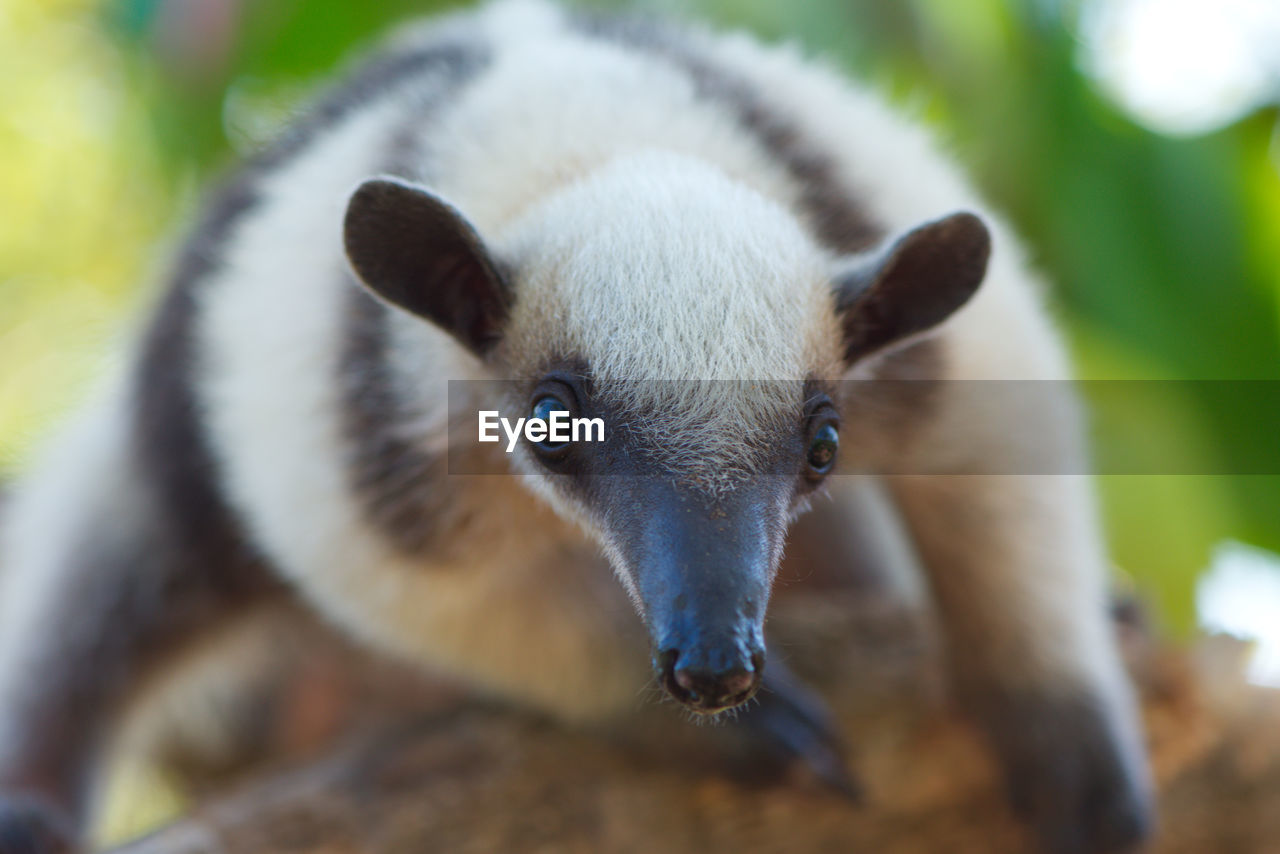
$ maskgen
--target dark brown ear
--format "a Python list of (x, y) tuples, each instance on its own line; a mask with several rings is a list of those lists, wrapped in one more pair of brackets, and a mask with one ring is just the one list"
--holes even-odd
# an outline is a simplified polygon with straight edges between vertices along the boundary
[(500, 339), (510, 304), (510, 293), (477, 231), (455, 208), (424, 189), (393, 179), (372, 179), (362, 184), (351, 197), (346, 212), (344, 226), (345, 251), (357, 276), (370, 290), (390, 303), (435, 323), (477, 355), (483, 355)]
[(877, 255), (860, 260), (837, 277), (837, 306), (842, 316), (846, 345), (845, 359), (850, 364), (899, 341), (936, 326), (967, 302), (983, 281), (990, 252), (990, 234), (981, 220), (971, 213), (957, 213), (912, 229)]

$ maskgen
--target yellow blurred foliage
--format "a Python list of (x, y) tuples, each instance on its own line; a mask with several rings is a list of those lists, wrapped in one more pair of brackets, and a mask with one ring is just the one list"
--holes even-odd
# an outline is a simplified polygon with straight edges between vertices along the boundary
[(0, 7), (0, 120), (0, 302), (0, 392), (0, 473), (9, 470), (29, 452), (43, 427), (82, 397), (87, 386), (112, 360), (106, 358), (125, 307), (148, 271), (156, 237), (164, 231), (164, 214), (171, 206), (135, 88), (125, 85), (125, 60), (103, 35), (92, 0), (9, 0)]

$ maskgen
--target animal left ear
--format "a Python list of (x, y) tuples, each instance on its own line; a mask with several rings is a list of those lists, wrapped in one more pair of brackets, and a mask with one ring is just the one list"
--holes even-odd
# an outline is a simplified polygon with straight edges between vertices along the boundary
[(876, 254), (855, 263), (837, 276), (837, 307), (841, 317), (846, 342), (845, 359), (848, 364), (938, 325), (968, 301), (983, 281), (990, 252), (990, 233), (980, 218), (970, 213), (956, 213), (913, 229)]
[(457, 209), (424, 189), (392, 178), (366, 180), (350, 198), (344, 220), (344, 241), (347, 257), (360, 280), (378, 296), (441, 327), (476, 355), (483, 356), (501, 337), (511, 302), (510, 293), (479, 233)]

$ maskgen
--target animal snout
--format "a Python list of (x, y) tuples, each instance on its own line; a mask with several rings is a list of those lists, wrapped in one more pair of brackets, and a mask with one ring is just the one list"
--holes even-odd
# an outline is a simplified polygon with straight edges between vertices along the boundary
[(687, 651), (668, 649), (658, 656), (659, 675), (663, 686), (669, 695), (693, 711), (703, 714), (712, 714), (744, 703), (755, 694), (761, 682), (764, 663), (763, 653), (758, 651), (749, 656), (735, 655), (706, 656)]

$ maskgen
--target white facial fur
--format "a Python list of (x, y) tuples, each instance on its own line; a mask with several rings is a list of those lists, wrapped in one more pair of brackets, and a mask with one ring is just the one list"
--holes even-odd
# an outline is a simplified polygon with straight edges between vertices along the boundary
[(584, 360), (594, 381), (677, 467), (719, 480), (749, 471), (754, 461), (748, 449), (799, 418), (804, 378), (832, 370), (840, 342), (825, 254), (814, 245), (790, 212), (710, 165), (674, 153), (644, 152), (621, 157), (528, 210), (497, 243), (517, 268), (518, 294), (507, 338), (508, 357), (514, 365), (536, 366), (557, 355)]

